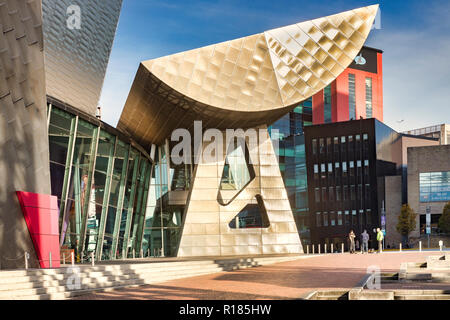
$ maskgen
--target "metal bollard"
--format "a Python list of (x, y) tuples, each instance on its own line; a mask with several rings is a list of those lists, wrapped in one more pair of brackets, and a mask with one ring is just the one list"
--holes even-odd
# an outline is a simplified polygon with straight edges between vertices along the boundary
[(144, 256), (143, 253), (143, 249), (141, 249), (141, 258), (145, 257)]
[(333, 251), (334, 247), (333, 242), (331, 245), (331, 253), (334, 253), (334, 249)]
[(91, 254), (91, 262), (92, 266), (95, 266), (95, 260), (94, 251), (92, 251)]
[(422, 252), (422, 241), (420, 241), (419, 244), (419, 251)]
[(27, 271), (28, 267), (28, 254), (26, 251), (24, 255), (25, 261), (25, 268)]
[(440, 251), (442, 252), (443, 250), (443, 242), (441, 239), (439, 242)]
[(74, 252), (71, 252), (71, 263), (73, 267), (75, 264), (74, 256)]
[(63, 253), (63, 265), (67, 264), (65, 262), (65, 253)]
[(319, 243), (318, 248), (318, 253), (320, 256), (321, 252), (321, 246)]
[(344, 243), (342, 243), (341, 248), (341, 253), (344, 254)]
[(133, 259), (135, 259), (135, 249), (133, 249), (132, 254)]
[(150, 249), (148, 249), (148, 254), (147, 252), (149, 258), (150, 256)]
[(327, 254), (327, 244), (324, 244), (324, 253)]
[(309, 255), (309, 245), (306, 246), (307, 250), (307, 255)]
[(312, 248), (312, 253), (314, 256), (315, 252), (315, 246), (313, 243)]
[(49, 261), (50, 259), (49, 264), (49, 268), (52, 269), (52, 254), (50, 250), (49, 255)]
[(402, 245), (400, 242), (399, 247), (399, 252), (402, 252)]

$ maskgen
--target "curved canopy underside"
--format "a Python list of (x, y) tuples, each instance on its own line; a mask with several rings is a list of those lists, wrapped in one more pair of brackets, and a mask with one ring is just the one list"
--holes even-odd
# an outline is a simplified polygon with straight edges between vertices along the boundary
[(231, 128), (247, 128), (271, 123), (291, 110), (300, 103), (314, 95), (332, 82), (350, 65), (362, 48), (370, 32), (378, 10), (378, 4), (269, 31), (262, 33), (152, 60), (141, 63), (120, 120), (118, 127), (128, 133), (144, 146), (161, 143), (177, 128), (192, 128), (194, 120), (202, 120), (204, 128), (212, 127), (220, 129)]

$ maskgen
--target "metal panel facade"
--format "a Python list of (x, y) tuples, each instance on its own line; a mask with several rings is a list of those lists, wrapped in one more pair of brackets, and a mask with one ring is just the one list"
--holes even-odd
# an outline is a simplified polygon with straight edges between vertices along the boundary
[(81, 1), (67, 0), (43, 0), (44, 39), (45, 49), (47, 94), (72, 105), (90, 114), (95, 115), (116, 30), (122, 4), (122, 0), (85, 0)]
[(0, 0), (0, 136), (0, 175), (2, 182), (0, 188), (0, 269), (15, 268), (24, 265), (23, 255), (26, 250), (31, 256), (30, 267), (37, 267), (38, 265), (32, 242), (15, 191), (23, 191), (50, 194), (50, 183), (48, 147), (48, 138), (46, 122), (45, 82), (41, 8), (41, 1), (35, 0), (24, 0), (10, 1)]

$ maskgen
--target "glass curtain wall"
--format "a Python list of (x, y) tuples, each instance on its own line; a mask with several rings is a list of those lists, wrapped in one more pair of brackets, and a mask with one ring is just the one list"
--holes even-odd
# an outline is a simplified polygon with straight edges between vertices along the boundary
[(171, 203), (169, 197), (170, 186), (174, 183), (173, 175), (179, 171), (175, 189), (179, 191), (186, 191), (189, 187), (192, 168), (171, 168), (166, 152), (168, 145), (157, 149), (154, 163), (150, 160), (149, 156), (100, 126), (95, 120), (91, 122), (49, 104), (48, 130), (49, 134), (52, 194), (57, 196), (60, 210), (59, 224), (61, 249), (75, 252), (77, 262), (86, 261), (94, 254), (96, 260), (106, 260), (153, 256), (175, 256), (181, 232), (182, 218), (184, 206)]
[[(307, 190), (307, 176), (306, 165), (305, 142), (303, 130), (305, 126), (312, 125), (312, 99), (308, 99), (289, 113), (269, 127), (270, 138), (279, 140), (279, 148), (278, 153), (280, 170), (283, 178), (299, 233), (304, 244), (310, 244), (308, 193)], [(274, 129), (278, 130), (278, 134), (275, 134)]]
[(356, 120), (356, 93), (355, 80), (355, 76), (354, 74), (350, 74), (348, 75), (349, 85), (349, 119), (352, 120)]

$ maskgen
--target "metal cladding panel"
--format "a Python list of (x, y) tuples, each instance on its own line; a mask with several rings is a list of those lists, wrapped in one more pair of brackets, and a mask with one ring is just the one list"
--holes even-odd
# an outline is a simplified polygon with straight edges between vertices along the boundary
[[(85, 0), (81, 1), (67, 0), (43, 0), (44, 38), (45, 47), (47, 94), (76, 107), (83, 111), (95, 116), (103, 84), (109, 58), (117, 26), (123, 0)], [(73, 4), (80, 7), (80, 22), (79, 27), (75, 24), (70, 24), (73, 14), (69, 9)]]
[[(261, 157), (268, 158), (272, 164), (278, 162), (266, 127), (264, 126), (259, 136), (257, 146), (253, 146), (254, 150), (250, 154), (251, 164), (255, 174), (254, 178), (241, 190), (232, 194), (220, 189), (221, 177), (216, 173), (223, 172), (227, 152), (224, 152), (222, 159), (218, 159), (214, 162), (201, 162), (197, 166), (186, 208), (184, 225), (178, 251), (178, 257), (207, 256), (221, 256), (259, 254), (279, 254), (304, 253), (282, 178), (278, 166), (267, 166), (261, 164)], [(234, 229), (228, 224), (248, 205), (257, 203), (256, 197), (260, 197), (267, 212), (268, 227)], [(204, 200), (203, 193), (211, 195), (209, 200)], [(211, 167), (218, 168), (211, 171)], [(263, 182), (270, 179), (270, 183)]]
[(293, 25), (238, 39), (143, 62), (140, 66), (118, 125), (120, 129), (126, 131), (145, 146), (151, 143), (160, 144), (177, 128), (191, 128), (193, 119), (205, 121), (204, 127), (223, 129), (228, 128), (249, 128), (272, 123), (301, 103), (321, 90), (338, 77), (352, 62), (363, 46), (369, 34), (378, 10), (378, 5), (353, 10)]
[(23, 255), (26, 250), (31, 254), (30, 267), (38, 267), (37, 260), (31, 239), (18, 200), (14, 193), (18, 190), (44, 194), (50, 194), (49, 152), (47, 127), (45, 81), (42, 24), (42, 14), (41, 1), (35, 0), (20, 0), (12, 1), (0, 0), (0, 152), (0, 175), (2, 182), (0, 189), (0, 264), (2, 269), (23, 267), (24, 263)]

